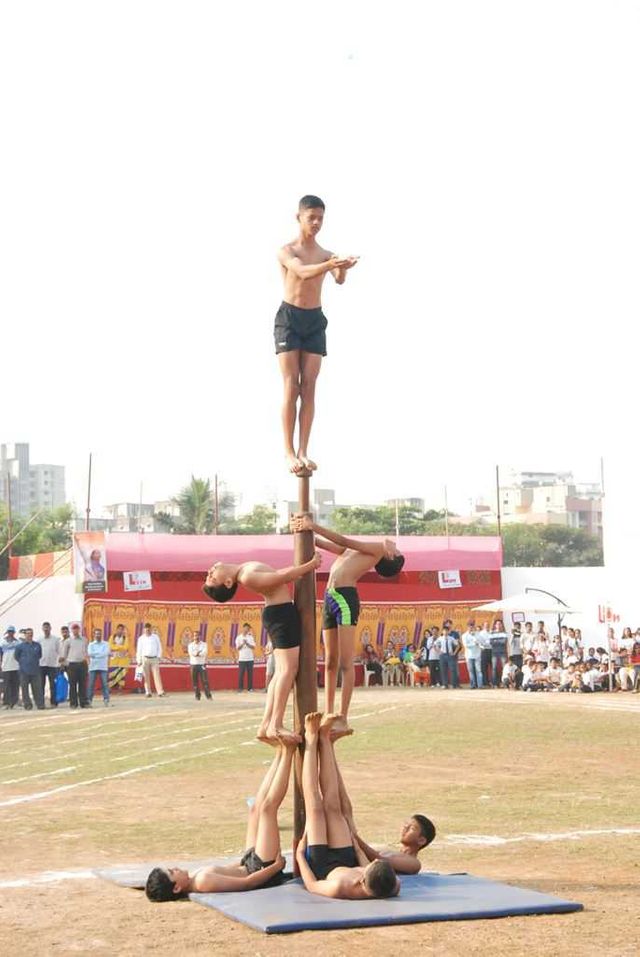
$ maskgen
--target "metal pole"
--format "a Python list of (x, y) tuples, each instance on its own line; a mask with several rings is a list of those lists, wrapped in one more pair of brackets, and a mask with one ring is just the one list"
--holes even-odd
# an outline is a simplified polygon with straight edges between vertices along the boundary
[(92, 453), (90, 453), (89, 458), (88, 481), (87, 503), (86, 512), (85, 527), (85, 531), (90, 531), (90, 513), (91, 491), (92, 469)]
[(11, 488), (11, 477), (9, 472), (7, 472), (7, 519), (8, 541), (8, 546), (7, 550), (8, 554), (8, 559), (10, 559), (12, 554), (11, 546), (13, 539), (12, 528), (13, 530), (12, 521), (12, 511)]
[(399, 515), (399, 505), (397, 497), (395, 500), (395, 532), (396, 538), (400, 536)]
[[(315, 574), (308, 574), (296, 582), (294, 588), (294, 601), (301, 619), (301, 643), (299, 664), (294, 693), (294, 730), (303, 733), (305, 715), (318, 709), (317, 689), (316, 608)], [(304, 741), (296, 753), (294, 783), (294, 851), (304, 832), (305, 822), (304, 802), (301, 787), (302, 762), (304, 751)], [(301, 564), (311, 559), (314, 553), (314, 537), (311, 531), (295, 532), (294, 539), (294, 563)], [(300, 513), (310, 513), (310, 493), (309, 480), (311, 471), (298, 472), (298, 505)]]
[(501, 525), (501, 512), (500, 489), (499, 466), (496, 464), (496, 483), (497, 505), (497, 513), (498, 535), (501, 539), (502, 536)]

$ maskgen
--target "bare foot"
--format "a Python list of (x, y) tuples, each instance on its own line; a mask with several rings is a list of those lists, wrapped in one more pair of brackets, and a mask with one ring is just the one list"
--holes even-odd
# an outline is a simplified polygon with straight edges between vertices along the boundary
[(265, 730), (260, 729), (256, 735), (256, 739), (262, 743), (269, 745), (273, 747), (278, 747), (279, 743), (278, 738), (275, 736), (271, 737)]
[(317, 464), (313, 460), (309, 458), (307, 454), (299, 450), (297, 458), (302, 464), (302, 466), (310, 471), (314, 471), (317, 470)]
[(301, 736), (283, 727), (276, 729), (275, 730), (276, 739), (285, 746), (295, 746), (301, 743)]
[(295, 453), (291, 452), (287, 452), (285, 456), (286, 461), (290, 472), (296, 474), (300, 472), (305, 467), (302, 461)]
[(318, 712), (309, 712), (305, 718), (305, 737), (308, 738), (317, 736), (322, 718), (322, 713)]
[(338, 740), (339, 738), (353, 734), (353, 729), (348, 726), (346, 720), (342, 715), (336, 714), (326, 714), (322, 720), (320, 727), (321, 733), (328, 734), (332, 741)]

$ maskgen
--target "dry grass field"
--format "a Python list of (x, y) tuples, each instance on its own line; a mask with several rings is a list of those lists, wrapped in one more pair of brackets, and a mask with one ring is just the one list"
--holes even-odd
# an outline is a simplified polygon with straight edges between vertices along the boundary
[[(66, 706), (43, 713), (1, 712), (0, 795), (0, 952), (20, 954), (172, 955), (209, 954), (293, 955), (456, 954), (636, 955), (639, 941), (640, 813), (637, 735), (640, 700), (628, 695), (532, 695), (487, 691), (404, 689), (357, 691), (353, 708), (354, 736), (338, 743), (338, 752), (363, 836), (377, 845), (395, 842), (401, 822), (413, 811), (427, 813), (436, 823), (439, 837), (424, 855), (423, 868), (444, 872), (461, 871), (518, 884), (583, 902), (586, 910), (575, 914), (295, 934), (269, 938), (190, 902), (152, 906), (142, 894), (94, 879), (92, 867), (240, 854), (247, 807), (272, 753), (253, 739), (264, 695), (218, 693), (212, 702), (181, 695), (149, 701), (133, 696), (116, 697), (114, 708), (71, 713)], [(291, 796), (280, 813), (284, 846), (291, 845)]]

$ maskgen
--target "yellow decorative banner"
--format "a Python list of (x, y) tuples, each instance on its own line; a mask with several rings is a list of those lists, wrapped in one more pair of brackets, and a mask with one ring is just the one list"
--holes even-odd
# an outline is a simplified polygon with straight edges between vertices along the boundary
[[(135, 647), (144, 623), (149, 621), (161, 639), (164, 659), (172, 661), (187, 661), (187, 648), (195, 632), (199, 631), (208, 648), (208, 657), (213, 662), (228, 663), (236, 660), (234, 641), (244, 622), (249, 623), (256, 639), (256, 657), (262, 657), (261, 649), (266, 636), (262, 635), (261, 616), (262, 603), (218, 605), (202, 603), (171, 603), (136, 601), (112, 601), (100, 598), (86, 599), (84, 610), (84, 627), (87, 634), (97, 627), (102, 629), (116, 655), (111, 661), (112, 666), (122, 666), (135, 660)], [(390, 640), (400, 647), (419, 643), (426, 629), (434, 625), (441, 627), (446, 618), (452, 619), (454, 628), (461, 632), (466, 630), (469, 618), (477, 617), (472, 608), (478, 601), (467, 603), (363, 603), (356, 631), (356, 648), (358, 654), (369, 642), (379, 653)], [(323, 656), (321, 635), (322, 603), (318, 602), (316, 608), (317, 654)]]

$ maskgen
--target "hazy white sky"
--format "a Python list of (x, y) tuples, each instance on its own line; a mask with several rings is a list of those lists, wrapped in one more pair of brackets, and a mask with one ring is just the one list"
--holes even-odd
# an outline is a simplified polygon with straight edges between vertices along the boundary
[[(620, 0), (378, 2), (107, 2), (25, 2), (2, 6), (0, 17), (1, 212), (3, 385), (0, 441), (31, 441), (33, 460), (65, 463), (69, 494), (83, 504), (88, 452), (94, 452), (94, 509), (113, 501), (137, 500), (142, 480), (145, 500), (167, 497), (196, 475), (219, 474), (249, 498), (295, 497), (295, 483), (283, 469), (279, 420), (280, 384), (272, 343), (273, 318), (281, 297), (275, 249), (294, 234), (298, 196), (317, 192), (328, 205), (322, 240), (334, 250), (363, 256), (344, 287), (327, 286), (328, 354), (321, 375), (311, 452), (321, 463), (316, 485), (334, 487), (341, 502), (420, 494), (437, 507), (447, 484), (450, 504), (462, 510), (472, 494), (493, 486), (496, 461), (526, 468), (573, 468), (579, 478), (597, 478), (599, 455), (618, 439), (635, 443), (640, 192), (639, 177), (640, 3)], [(637, 449), (629, 448), (629, 468), (637, 464)]]

